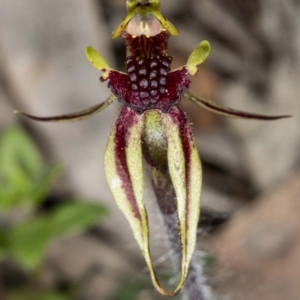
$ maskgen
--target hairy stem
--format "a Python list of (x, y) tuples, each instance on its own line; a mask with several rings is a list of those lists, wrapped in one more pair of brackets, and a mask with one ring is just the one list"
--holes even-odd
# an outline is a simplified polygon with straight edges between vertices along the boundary
[[(172, 253), (172, 261), (176, 272), (180, 273), (182, 254), (182, 247), (179, 234), (177, 208), (176, 195), (169, 172), (167, 152), (168, 147), (166, 134), (160, 118), (155, 119), (145, 118), (145, 128), (142, 139), (143, 139), (143, 155), (149, 166), (151, 173), (152, 184), (157, 200), (158, 205), (162, 215), (168, 238), (169, 246)], [(206, 281), (204, 277), (202, 267), (194, 257), (190, 264), (188, 275), (184, 285), (180, 294), (183, 300), (212, 300), (212, 294), (210, 288), (206, 285)]]
[[(181, 252), (181, 246), (178, 231), (176, 208), (175, 195), (170, 193), (165, 194), (165, 198), (161, 198), (161, 191), (154, 188), (158, 197), (158, 202), (165, 226), (166, 232), (168, 237), (169, 245), (172, 251), (172, 259), (174, 267), (176, 272), (180, 270)], [(183, 300), (209, 300), (213, 299), (212, 293), (210, 287), (206, 284), (206, 280), (203, 274), (203, 268), (200, 261), (196, 260), (194, 256), (191, 262), (188, 275), (184, 286), (180, 294)], [(175, 213), (169, 213), (174, 209)]]
[[(175, 192), (168, 174), (164, 174), (152, 166), (152, 184), (160, 211), (162, 215), (166, 233), (168, 238), (168, 242), (171, 252), (171, 258), (176, 272), (180, 272), (181, 258), (181, 244), (179, 236), (177, 209)], [(206, 280), (203, 272), (203, 268), (200, 261), (196, 260), (195, 257), (191, 261), (187, 278), (180, 294), (183, 300), (212, 300), (213, 298), (210, 287), (206, 284)]]

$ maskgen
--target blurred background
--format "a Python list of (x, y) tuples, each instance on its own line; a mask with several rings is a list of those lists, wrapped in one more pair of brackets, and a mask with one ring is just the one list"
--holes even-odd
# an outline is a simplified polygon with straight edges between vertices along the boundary
[[(122, 39), (111, 40), (110, 35), (125, 15), (125, 0), (42, 0), (28, 0), (18, 1), (0, 0), (0, 300), (44, 300), (78, 299), (83, 300), (148, 300), (161, 299), (152, 287), (147, 269), (127, 223), (115, 205), (104, 178), (103, 155), (108, 136), (121, 107), (116, 102), (99, 115), (78, 123), (37, 123), (13, 114), (14, 108), (38, 115), (53, 115), (82, 110), (106, 99), (110, 95), (106, 85), (98, 81), (100, 74), (85, 59), (84, 48), (91, 44), (104, 56), (113, 68), (124, 70), (125, 49)], [(299, 169), (300, 127), (298, 96), (300, 92), (300, 2), (295, 0), (162, 0), (162, 12), (179, 30), (181, 36), (170, 38), (170, 53), (173, 57), (173, 68), (184, 65), (188, 56), (200, 41), (206, 39), (211, 43), (212, 51), (206, 62), (200, 67), (198, 76), (193, 78), (192, 92), (230, 107), (263, 114), (293, 114), (293, 118), (270, 122), (235, 120), (217, 116), (183, 100), (181, 106), (189, 116), (203, 165), (204, 181), (201, 216), (196, 257), (205, 264), (206, 277), (219, 299), (234, 300), (300, 300), (300, 174)], [(163, 234), (158, 225), (152, 225), (153, 251), (157, 268), (167, 284), (175, 283), (171, 267), (163, 264), (168, 257)], [(147, 193), (147, 207), (154, 220), (158, 215), (150, 189)]]

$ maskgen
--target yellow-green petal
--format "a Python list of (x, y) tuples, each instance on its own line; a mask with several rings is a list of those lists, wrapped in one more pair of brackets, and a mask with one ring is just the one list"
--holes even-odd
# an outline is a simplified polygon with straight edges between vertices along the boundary
[(206, 59), (210, 52), (211, 47), (210, 46), (209, 42), (205, 40), (206, 41), (202, 41), (193, 51), (189, 57), (186, 65), (188, 70), (191, 75), (195, 75), (197, 72), (198, 71), (197, 66), (203, 62)]
[(102, 71), (105, 72), (110, 70), (110, 67), (106, 60), (105, 60), (97, 50), (90, 46), (89, 46), (85, 49), (85, 53), (86, 57), (91, 64), (97, 69)]

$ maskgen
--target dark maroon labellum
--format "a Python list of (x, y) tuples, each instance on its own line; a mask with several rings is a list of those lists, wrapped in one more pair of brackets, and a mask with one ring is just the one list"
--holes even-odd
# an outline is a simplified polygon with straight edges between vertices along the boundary
[(126, 67), (128, 74), (123, 74), (115, 71), (111, 71), (108, 78), (110, 87), (113, 93), (117, 96), (118, 100), (134, 110), (138, 114), (142, 113), (146, 110), (151, 109), (158, 109), (165, 113), (166, 113), (175, 105), (179, 102), (185, 90), (189, 88), (190, 82), (187, 77), (188, 73), (187, 69), (183, 68), (176, 71), (170, 72), (170, 65), (172, 61), (172, 58), (163, 53), (147, 58), (142, 56), (137, 58), (131, 56), (126, 58)]

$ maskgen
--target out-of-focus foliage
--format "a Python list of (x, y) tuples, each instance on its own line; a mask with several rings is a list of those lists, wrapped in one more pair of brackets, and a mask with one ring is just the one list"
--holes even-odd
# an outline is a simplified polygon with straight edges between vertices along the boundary
[(112, 300), (126, 300), (130, 299), (134, 300), (138, 299), (139, 296), (142, 291), (144, 291), (147, 286), (145, 284), (141, 283), (140, 284), (136, 283), (132, 284), (133, 283), (124, 282), (124, 283), (120, 285), (114, 296)]
[(27, 269), (32, 270), (38, 267), (42, 261), (45, 251), (49, 243), (55, 238), (77, 233), (85, 230), (96, 224), (105, 213), (105, 209), (101, 206), (90, 203), (83, 203), (78, 201), (74, 202), (73, 201), (59, 206), (53, 211), (51, 213), (40, 216), (33, 216), (21, 222), (16, 224), (6, 233), (8, 240), (6, 243), (7, 247), (9, 253), (14, 256), (23, 267)]
[[(120, 283), (120, 284), (118, 288), (113, 296), (111, 300), (128, 300), (151, 299), (160, 300), (167, 299), (163, 296), (159, 295), (153, 291), (153, 289), (151, 285), (148, 280), (145, 280), (142, 279), (138, 280), (126, 280)], [(165, 284), (171, 279), (172, 279), (172, 274), (167, 273), (160, 277)], [(180, 300), (180, 296), (175, 296), (171, 298), (175, 300)], [(151, 298), (154, 297), (156, 298)]]
[(12, 300), (31, 300), (35, 299), (44, 300), (66, 300), (70, 299), (68, 295), (61, 293), (56, 292), (52, 292), (40, 293), (37, 295), (36, 291), (30, 291), (26, 290), (15, 294), (12, 298)]
[[(17, 127), (7, 129), (2, 135), (0, 145), (0, 212), (3, 216), (17, 212), (23, 211), (22, 217), (16, 220), (13, 218), (2, 225), (0, 223), (0, 261), (11, 257), (20, 264), (22, 268), (30, 272), (38, 269), (42, 263), (47, 247), (53, 239), (69, 235), (79, 233), (84, 231), (96, 224), (106, 215), (106, 210), (103, 206), (79, 199), (64, 200), (63, 204), (57, 205), (52, 211), (45, 213), (38, 213), (38, 209), (47, 198), (52, 185), (61, 173), (62, 169), (57, 163), (50, 166), (44, 166), (38, 150), (25, 131)], [(48, 295), (46, 299), (61, 299), (56, 297)]]
[(58, 177), (62, 171), (61, 167), (57, 163), (50, 166), (44, 166), (42, 163), (42, 158), (34, 144), (24, 130), (17, 127), (13, 127), (6, 130), (2, 135), (0, 141), (0, 211), (8, 211), (14, 209), (19, 206), (28, 206), (32, 208), (39, 203), (44, 200), (50, 189), (52, 184)]

